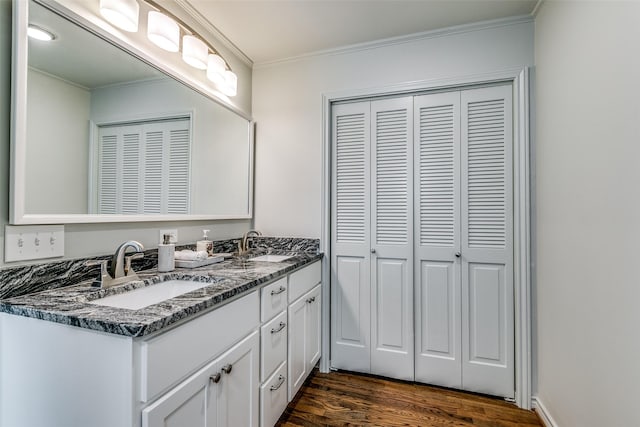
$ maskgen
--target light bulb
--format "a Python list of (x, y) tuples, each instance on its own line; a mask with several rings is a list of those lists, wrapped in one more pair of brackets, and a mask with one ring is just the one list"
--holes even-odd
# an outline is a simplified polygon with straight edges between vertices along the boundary
[(148, 15), (147, 35), (150, 41), (151, 41), (162, 49), (172, 52), (176, 52), (179, 50), (180, 32), (179, 25), (171, 18), (157, 11), (150, 11)]
[(224, 73), (226, 69), (226, 64), (223, 58), (216, 54), (210, 54), (208, 57), (207, 78), (214, 83), (219, 87), (223, 85), (225, 81)]
[(138, 32), (139, 5), (136, 0), (100, 0), (100, 13), (105, 19), (115, 26), (128, 32)]
[(192, 35), (186, 35), (183, 37), (182, 58), (186, 63), (198, 69), (203, 70), (207, 68), (208, 58), (208, 47), (203, 41)]

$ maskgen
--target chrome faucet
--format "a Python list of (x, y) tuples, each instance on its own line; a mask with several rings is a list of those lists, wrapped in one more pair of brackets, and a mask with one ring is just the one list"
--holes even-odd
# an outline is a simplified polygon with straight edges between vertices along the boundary
[[(136, 241), (127, 241), (120, 245), (116, 250), (112, 258), (109, 273), (113, 279), (117, 279), (128, 276), (135, 275), (135, 273), (131, 267), (131, 259), (141, 258), (145, 255), (141, 252), (145, 249), (142, 244)], [(125, 264), (125, 252), (130, 247), (134, 248), (136, 253), (128, 257)]]
[(238, 254), (241, 255), (245, 254), (250, 248), (249, 245), (249, 239), (252, 237), (258, 237), (262, 236), (262, 233), (256, 230), (250, 230), (243, 234), (243, 236), (241, 242), (239, 242), (238, 247)]
[[(89, 265), (93, 265), (97, 264), (101, 265), (101, 271), (99, 279), (94, 282), (94, 286), (98, 286), (102, 288), (106, 288), (131, 281), (139, 279), (137, 275), (131, 266), (131, 260), (141, 258), (145, 255), (141, 252), (145, 249), (142, 244), (136, 241), (127, 241), (119, 246), (112, 257), (109, 269), (107, 271), (107, 260), (102, 260), (90, 263)], [(130, 247), (136, 250), (134, 253), (125, 257), (126, 251)]]

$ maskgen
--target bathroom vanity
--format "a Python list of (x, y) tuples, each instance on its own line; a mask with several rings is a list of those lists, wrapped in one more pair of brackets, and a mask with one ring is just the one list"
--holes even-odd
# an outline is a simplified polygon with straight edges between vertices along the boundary
[[(11, 298), (1, 302), (0, 342), (3, 352), (0, 362), (2, 381), (0, 426), (74, 426), (110, 427), (119, 426), (149, 427), (156, 426), (273, 426), (320, 357), (320, 311), (321, 254), (300, 254), (277, 262), (255, 261), (239, 258), (194, 270), (180, 270), (162, 275), (154, 271), (138, 273), (142, 280), (104, 290), (91, 287), (90, 281), (74, 286)], [(98, 305), (98, 300), (116, 293), (134, 292), (136, 288), (156, 286), (165, 280), (206, 281), (206, 286), (165, 301), (135, 310)]]

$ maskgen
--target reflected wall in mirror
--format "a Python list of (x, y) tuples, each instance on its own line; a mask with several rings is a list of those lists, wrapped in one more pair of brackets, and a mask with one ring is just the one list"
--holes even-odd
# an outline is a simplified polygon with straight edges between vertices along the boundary
[[(252, 122), (230, 110), (48, 8), (30, 0), (28, 4), (28, 22), (53, 33), (56, 38), (50, 42), (30, 39), (22, 41), (27, 53), (26, 80), (26, 102), (14, 102), (15, 113), (13, 151), (13, 223), (96, 222), (140, 220), (246, 218), (251, 217), (252, 169)], [(16, 36), (27, 34), (14, 28)]]

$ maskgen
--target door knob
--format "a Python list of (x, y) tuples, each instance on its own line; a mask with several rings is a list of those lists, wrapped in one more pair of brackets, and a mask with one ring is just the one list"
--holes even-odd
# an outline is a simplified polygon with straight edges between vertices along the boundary
[(455, 255), (458, 259), (459, 258), (461, 257), (461, 252), (456, 252)]
[(373, 254), (377, 253), (376, 252), (376, 249), (374, 248), (373, 248), (369, 251)]

